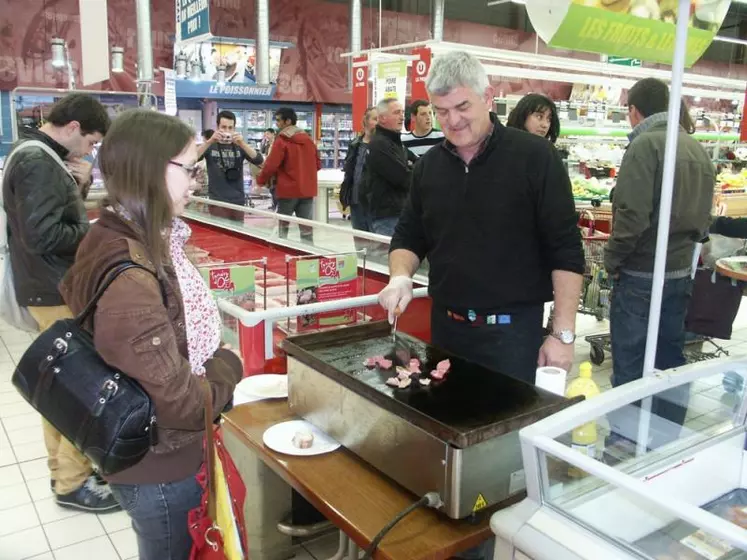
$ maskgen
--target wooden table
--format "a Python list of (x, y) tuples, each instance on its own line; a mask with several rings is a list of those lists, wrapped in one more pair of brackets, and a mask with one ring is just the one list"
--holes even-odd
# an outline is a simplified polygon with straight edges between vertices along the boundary
[[(414, 502), (417, 498), (345, 449), (314, 457), (293, 457), (276, 453), (264, 446), (262, 436), (265, 430), (275, 424), (295, 418), (285, 401), (262, 401), (238, 406), (225, 416), (224, 429), (244, 443), (250, 452), (258, 454), (264, 463), (304, 497), (360, 547), (365, 548), (382, 528), (402, 510)], [(488, 512), (476, 523), (452, 520), (432, 509), (419, 509), (400, 522), (382, 541), (374, 558), (384, 560), (441, 560), (475, 546), (491, 537)], [(252, 500), (252, 488), (247, 488), (247, 500)]]
[(730, 257), (719, 259), (716, 263), (716, 271), (721, 275), (741, 281), (747, 281), (747, 257), (741, 256), (743, 257)]

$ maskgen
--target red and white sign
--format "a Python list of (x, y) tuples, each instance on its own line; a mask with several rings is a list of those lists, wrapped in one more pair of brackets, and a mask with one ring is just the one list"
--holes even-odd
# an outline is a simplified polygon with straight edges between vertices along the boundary
[(352, 70), (353, 74), (352, 95), (352, 108), (353, 128), (356, 133), (362, 133), (363, 129), (362, 121), (368, 104), (368, 65), (355, 67), (355, 63), (367, 63), (367, 56), (353, 58), (353, 65)]
[(431, 64), (431, 51), (428, 47), (414, 48), (412, 54), (420, 58), (413, 62), (411, 77), (412, 81), (411, 88), (411, 99), (414, 101), (420, 99), (428, 100), (428, 96), (425, 85), (425, 83)]

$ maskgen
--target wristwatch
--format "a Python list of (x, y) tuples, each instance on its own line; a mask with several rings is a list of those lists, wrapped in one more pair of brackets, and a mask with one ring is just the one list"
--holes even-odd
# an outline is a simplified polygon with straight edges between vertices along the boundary
[(558, 332), (552, 332), (551, 335), (565, 345), (569, 345), (574, 343), (576, 339), (576, 335), (573, 331), (569, 330), (562, 330)]

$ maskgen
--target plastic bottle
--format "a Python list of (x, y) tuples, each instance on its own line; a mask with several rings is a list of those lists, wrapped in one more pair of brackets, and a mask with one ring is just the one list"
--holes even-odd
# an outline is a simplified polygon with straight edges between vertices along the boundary
[[(592, 458), (597, 458), (597, 430), (596, 421), (593, 420), (575, 428), (572, 432), (571, 447), (576, 450)], [(600, 392), (598, 387), (592, 377), (592, 366), (590, 362), (585, 362), (580, 365), (579, 377), (572, 381), (566, 391), (566, 398), (572, 398), (582, 395), (587, 399), (597, 396)], [(578, 478), (585, 475), (576, 468), (571, 466), (568, 472), (569, 476)]]

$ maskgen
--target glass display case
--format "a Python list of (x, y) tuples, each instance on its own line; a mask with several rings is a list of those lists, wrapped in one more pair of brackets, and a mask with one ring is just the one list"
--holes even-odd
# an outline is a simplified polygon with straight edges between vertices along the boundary
[(520, 431), (528, 498), (518, 505), (495, 513), (490, 523), (496, 537), (495, 559), (529, 558), (539, 560), (640, 558), (662, 560), (727, 560), (747, 558), (747, 461), (745, 457), (745, 401), (741, 383), (739, 391), (724, 382), (724, 374), (742, 379), (747, 375), (747, 357), (700, 363), (658, 374), (617, 388), (568, 409)]
[(323, 113), (321, 119), (321, 137), (318, 145), (323, 169), (343, 169), (348, 147), (355, 136), (353, 129), (352, 116), (350, 113)]

